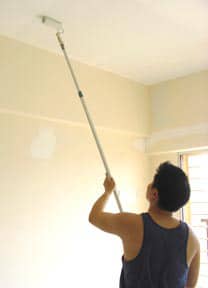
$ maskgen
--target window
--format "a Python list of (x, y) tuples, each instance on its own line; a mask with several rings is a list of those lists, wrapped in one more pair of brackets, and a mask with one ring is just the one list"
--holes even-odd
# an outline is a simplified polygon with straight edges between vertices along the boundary
[(183, 167), (186, 171), (189, 177), (190, 184), (191, 188), (191, 197), (189, 202), (183, 210), (182, 216), (184, 214), (185, 221), (190, 224), (190, 225), (197, 236), (200, 242), (201, 250), (201, 256), (200, 273), (197, 288), (208, 288), (208, 153), (201, 154), (183, 155), (182, 159)]

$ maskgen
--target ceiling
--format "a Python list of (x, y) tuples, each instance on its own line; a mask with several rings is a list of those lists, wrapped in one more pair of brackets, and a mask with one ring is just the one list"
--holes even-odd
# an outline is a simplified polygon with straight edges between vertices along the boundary
[(0, 34), (55, 52), (60, 53), (54, 31), (48, 27), (41, 24), (36, 15), (45, 14), (62, 21), (65, 29), (64, 40), (72, 58), (80, 61), (123, 76), (145, 84), (151, 84), (208, 69), (208, 0), (58, 0), (0, 0)]

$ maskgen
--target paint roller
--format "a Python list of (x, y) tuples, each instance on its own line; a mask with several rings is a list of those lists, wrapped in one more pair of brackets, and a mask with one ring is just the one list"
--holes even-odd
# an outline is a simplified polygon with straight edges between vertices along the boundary
[(43, 15), (39, 15), (41, 16), (37, 16), (41, 19), (42, 23), (56, 30), (57, 32), (61, 33), (65, 32), (64, 31), (63, 27), (62, 22), (56, 20), (56, 19)]
[[(111, 173), (103, 150), (99, 140), (98, 137), (94, 124), (92, 120), (88, 109), (85, 101), (83, 92), (81, 90), (75, 74), (67, 53), (65, 49), (65, 46), (61, 36), (64, 32), (63, 26), (61, 22), (55, 19), (44, 15), (39, 15), (41, 16), (38, 16), (41, 20), (42, 23), (56, 30), (56, 36), (63, 53), (68, 67), (77, 91), (77, 92), (85, 113), (94, 138), (101, 158), (107, 175), (111, 177)], [(116, 189), (112, 192), (114, 192), (115, 199), (117, 204), (120, 211), (120, 212), (124, 212), (123, 211), (118, 194)]]

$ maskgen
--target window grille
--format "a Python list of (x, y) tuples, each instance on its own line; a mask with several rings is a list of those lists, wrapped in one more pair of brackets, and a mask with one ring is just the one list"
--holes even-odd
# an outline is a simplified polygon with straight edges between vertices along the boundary
[(198, 283), (197, 288), (208, 288), (208, 153), (202, 153), (204, 154), (186, 155), (183, 158), (183, 166), (188, 174), (191, 188), (191, 197), (189, 202), (184, 209), (183, 213), (185, 218), (185, 221), (190, 224), (190, 225), (200, 241), (201, 253), (200, 271)]

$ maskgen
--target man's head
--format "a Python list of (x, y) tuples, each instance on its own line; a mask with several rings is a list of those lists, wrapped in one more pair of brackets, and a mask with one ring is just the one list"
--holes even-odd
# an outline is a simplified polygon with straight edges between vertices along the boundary
[(179, 167), (175, 166), (168, 162), (163, 162), (158, 168), (155, 175), (152, 183), (148, 186), (147, 193), (147, 197), (150, 203), (156, 203), (159, 208), (166, 211), (172, 212), (176, 211), (186, 204), (189, 199), (190, 195), (190, 187), (189, 183), (188, 178), (184, 172)]

